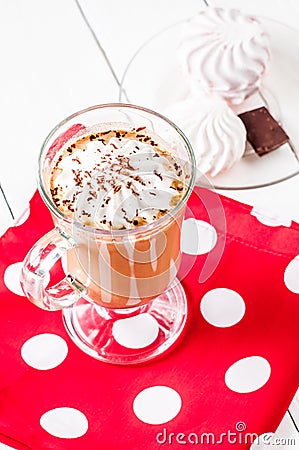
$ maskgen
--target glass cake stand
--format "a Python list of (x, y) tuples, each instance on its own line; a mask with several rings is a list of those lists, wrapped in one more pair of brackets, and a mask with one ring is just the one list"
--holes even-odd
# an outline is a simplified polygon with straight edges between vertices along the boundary
[[(259, 17), (262, 25), (269, 35), (270, 41), (271, 60), (259, 94), (253, 96), (235, 110), (236, 114), (265, 105), (290, 137), (290, 142), (282, 146), (278, 149), (262, 157), (257, 156), (249, 144), (242, 159), (227, 172), (212, 178), (207, 177), (207, 185), (220, 190), (241, 190), (265, 187), (286, 180), (299, 174), (299, 140), (298, 113), (299, 107), (296, 101), (299, 97), (299, 32), (279, 22), (267, 18)], [(145, 106), (163, 113), (171, 104), (186, 98), (189, 88), (188, 82), (182, 75), (179, 68), (176, 55), (176, 50), (181, 38), (181, 29), (185, 20), (164, 29), (147, 40), (135, 53), (129, 62), (122, 77), (119, 98), (121, 102), (128, 102)]]

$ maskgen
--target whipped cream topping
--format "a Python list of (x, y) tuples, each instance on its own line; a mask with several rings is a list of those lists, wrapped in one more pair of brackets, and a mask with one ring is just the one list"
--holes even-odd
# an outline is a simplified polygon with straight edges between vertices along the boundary
[(189, 139), (192, 145), (195, 154), (197, 167), (199, 171), (198, 178), (203, 174), (208, 174), (214, 177), (220, 173), (226, 171), (243, 156), (246, 144), (246, 130), (242, 121), (223, 100), (206, 97), (191, 97), (175, 104), (168, 108), (165, 114), (181, 128)]
[(54, 203), (65, 214), (75, 218), (84, 224), (106, 229), (123, 229), (144, 225), (162, 217), (178, 203), (184, 192), (184, 182), (183, 171), (180, 165), (168, 152), (160, 150), (155, 142), (143, 134), (143, 142), (129, 133), (121, 131), (112, 131), (86, 137), (64, 150), (60, 155), (52, 171), (51, 192)]
[(225, 9), (208, 7), (205, 12), (201, 12), (185, 23), (182, 40), (178, 50), (178, 58), (184, 73), (188, 75), (197, 88), (201, 88), (210, 94), (214, 94), (233, 104), (239, 104), (259, 89), (261, 78), (265, 72), (270, 55), (268, 36), (257, 19), (233, 9)]

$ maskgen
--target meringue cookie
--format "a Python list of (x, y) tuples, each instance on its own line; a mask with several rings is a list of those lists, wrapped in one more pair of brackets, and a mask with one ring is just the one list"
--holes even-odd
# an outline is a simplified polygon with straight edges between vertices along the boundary
[(257, 19), (233, 9), (226, 9), (209, 7), (206, 11), (200, 13), (185, 23), (182, 41), (178, 49), (178, 58), (184, 73), (191, 78), (191, 82), (208, 93), (216, 95), (232, 104), (240, 104), (248, 97), (258, 91), (261, 79), (265, 72), (270, 55), (269, 48), (268, 36)]
[(167, 109), (164, 114), (179, 126), (189, 139), (194, 150), (197, 168), (200, 173), (198, 177), (199, 179), (201, 174), (207, 174), (213, 177), (231, 168), (233, 164), (240, 160), (244, 153), (246, 144), (246, 130), (242, 121), (223, 100), (204, 97), (192, 97), (176, 103)]

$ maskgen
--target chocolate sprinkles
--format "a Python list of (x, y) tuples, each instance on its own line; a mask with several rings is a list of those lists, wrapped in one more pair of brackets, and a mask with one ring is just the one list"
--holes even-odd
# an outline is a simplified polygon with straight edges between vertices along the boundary
[[(148, 135), (141, 132), (147, 128), (143, 126), (131, 131), (119, 130), (108, 130), (82, 137), (62, 150), (51, 173), (50, 192), (55, 206), (68, 216), (72, 217), (78, 200), (82, 192), (86, 195), (84, 206), (79, 215), (84, 225), (91, 225), (100, 224), (103, 228), (122, 229), (142, 226), (165, 215), (173, 206), (179, 202), (184, 190), (181, 167), (167, 151), (160, 148), (158, 144)], [(128, 202), (135, 206), (133, 215), (130, 207), (125, 206), (118, 209), (117, 204), (130, 198), (130, 194), (134, 198)], [(88, 146), (88, 142), (100, 141), (99, 146)], [(130, 139), (135, 141), (133, 145), (126, 148), (126, 144)], [(64, 177), (59, 179), (64, 170), (68, 171)], [(70, 162), (69, 167), (64, 162), (66, 157)], [(157, 197), (149, 202), (149, 196)], [(134, 154), (139, 151), (137, 160)], [(116, 211), (112, 210), (116, 204)], [(71, 155), (76, 151), (76, 156)], [(83, 157), (85, 151), (87, 155)]]

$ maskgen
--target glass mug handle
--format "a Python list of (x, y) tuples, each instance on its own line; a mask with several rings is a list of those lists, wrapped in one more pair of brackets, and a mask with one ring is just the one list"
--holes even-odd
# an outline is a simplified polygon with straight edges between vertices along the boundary
[(50, 271), (57, 261), (61, 259), (63, 255), (76, 246), (75, 241), (57, 227), (38, 240), (25, 257), (23, 268), (21, 274), (21, 283), (23, 291), (30, 301), (40, 308), (53, 311), (58, 310), (71, 305), (86, 293), (85, 287), (73, 276), (68, 274), (60, 281), (47, 289), (47, 285), (50, 279)]

